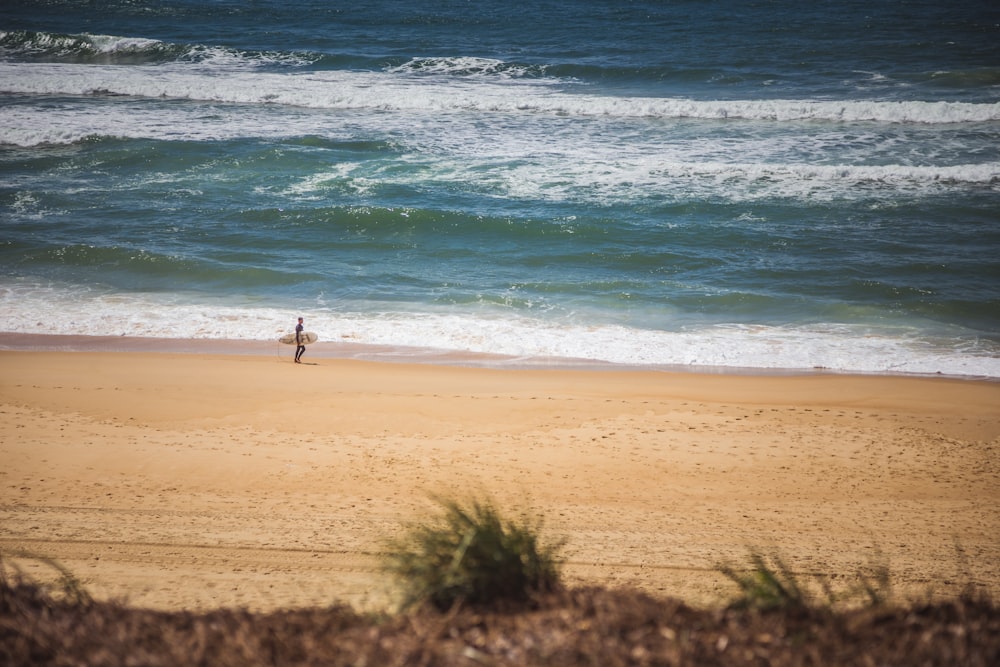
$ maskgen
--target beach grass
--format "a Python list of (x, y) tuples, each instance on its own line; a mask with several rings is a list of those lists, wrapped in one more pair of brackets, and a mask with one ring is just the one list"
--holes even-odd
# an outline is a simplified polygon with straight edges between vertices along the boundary
[(748, 556), (749, 566), (741, 568), (728, 563), (717, 564), (716, 569), (737, 586), (738, 595), (729, 605), (734, 608), (766, 611), (776, 609), (790, 610), (811, 608), (816, 609), (840, 607), (878, 607), (892, 603), (893, 591), (890, 568), (885, 562), (873, 562), (866, 568), (857, 568), (853, 582), (837, 590), (826, 575), (803, 575), (795, 573), (780, 554), (774, 552), (767, 554), (752, 548)]
[(480, 605), (507, 602), (521, 603), (540, 593), (551, 592), (560, 586), (560, 550), (564, 544), (558, 541), (546, 541), (541, 534), (542, 520), (524, 515), (512, 519), (504, 516), (492, 501), (483, 497), (464, 500), (435, 497), (440, 512), (426, 521), (414, 524), (405, 534), (388, 542), (385, 557), (385, 569), (398, 583), (403, 595), (402, 607), (406, 608), (427, 602), (439, 609), (447, 609), (458, 603)]

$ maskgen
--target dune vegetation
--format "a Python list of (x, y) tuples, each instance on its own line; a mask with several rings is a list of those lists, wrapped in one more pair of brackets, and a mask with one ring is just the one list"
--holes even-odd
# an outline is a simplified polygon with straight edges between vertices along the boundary
[(46, 584), (29, 577), (9, 558), (0, 563), (0, 665), (200, 665), (249, 667), (259, 665), (511, 665), (602, 665), (963, 665), (973, 667), (1000, 664), (1000, 611), (987, 592), (970, 588), (956, 599), (900, 602), (891, 595), (891, 573), (884, 566), (859, 572), (856, 582), (842, 589), (792, 573), (777, 555), (752, 552), (745, 565), (721, 564), (717, 568), (735, 583), (735, 599), (712, 609), (694, 608), (675, 598), (656, 598), (637, 591), (597, 588), (567, 588), (560, 582), (560, 542), (543, 539), (541, 522), (527, 517), (508, 519), (488, 500), (439, 500), (441, 513), (385, 544), (385, 572), (398, 582), (402, 604), (397, 612), (360, 613), (345, 605), (255, 613), (244, 609), (220, 609), (208, 612), (160, 611), (93, 599), (71, 572), (49, 561), (57, 576)]

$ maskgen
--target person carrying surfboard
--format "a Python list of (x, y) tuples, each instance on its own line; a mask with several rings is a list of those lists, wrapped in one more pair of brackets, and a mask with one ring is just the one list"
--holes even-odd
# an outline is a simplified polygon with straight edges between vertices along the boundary
[(304, 321), (302, 317), (298, 317), (298, 323), (295, 328), (296, 342), (297, 345), (294, 359), (295, 363), (301, 363), (301, 358), (306, 349), (303, 341)]

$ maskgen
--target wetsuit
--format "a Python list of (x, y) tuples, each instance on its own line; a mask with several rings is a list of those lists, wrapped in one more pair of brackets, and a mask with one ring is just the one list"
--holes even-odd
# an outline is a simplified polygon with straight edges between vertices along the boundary
[(295, 362), (299, 364), (301, 357), (305, 351), (305, 346), (301, 342), (301, 338), (304, 328), (302, 323), (297, 324), (295, 329), (296, 335), (296, 340), (297, 346), (295, 354)]

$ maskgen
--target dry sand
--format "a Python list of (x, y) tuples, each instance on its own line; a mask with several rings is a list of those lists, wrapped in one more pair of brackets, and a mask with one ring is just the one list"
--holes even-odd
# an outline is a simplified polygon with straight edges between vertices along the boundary
[[(719, 562), (745, 563), (750, 548), (779, 553), (797, 574), (826, 574), (839, 586), (871, 564), (888, 563), (901, 596), (950, 596), (970, 582), (1000, 594), (1000, 383), (950, 379), (835, 375), (761, 376), (598, 370), (508, 370), (306, 357), (310, 364), (294, 365), (288, 356), (128, 352), (0, 351), (0, 554), (27, 553), (60, 561), (96, 596), (162, 609), (244, 606), (255, 610), (346, 602), (360, 609), (384, 608), (393, 600), (389, 582), (377, 571), (382, 541), (435, 509), (427, 494), (489, 494), (503, 509), (541, 513), (547, 533), (565, 538), (568, 582), (632, 587), (705, 605), (727, 600), (736, 589), (714, 569)], [(40, 561), (18, 559), (10, 562), (43, 574)]]

